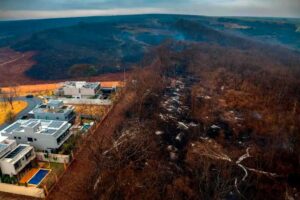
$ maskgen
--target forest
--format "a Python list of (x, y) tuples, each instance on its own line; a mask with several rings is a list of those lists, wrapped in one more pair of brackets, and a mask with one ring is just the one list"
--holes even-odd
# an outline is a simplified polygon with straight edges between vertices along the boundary
[(295, 19), (265, 18), (231, 18), (178, 15), (135, 15), (130, 16), (89, 17), (83, 18), (57, 19), (37, 20), (30, 20), (11, 22), (0, 22), (0, 47), (8, 47), (19, 52), (29, 52), (34, 53), (33, 60), (36, 63), (24, 73), (31, 78), (45, 80), (55, 80), (75, 77), (70, 74), (74, 65), (89, 65), (93, 67), (93, 75), (97, 75), (114, 72), (120, 72), (123, 68), (130, 69), (136, 67), (151, 50), (167, 40), (173, 40), (178, 42), (193, 43), (204, 42), (214, 45), (219, 45), (224, 47), (246, 49), (254, 45), (260, 48), (271, 45), (271, 49), (283, 47), (290, 49), (292, 51), (299, 51), (300, 45), (300, 33), (298, 29), (300, 22)]
[[(75, 180), (76, 184), (62, 186), (61, 191), (68, 191), (61, 198), (79, 199), (84, 196), (93, 199), (265, 199), (266, 195), (270, 199), (299, 198), (300, 162), (299, 107), (300, 94), (299, 85), (299, 57), (292, 52), (283, 48), (270, 52), (268, 48), (262, 49), (255, 46), (242, 50), (204, 43), (189, 45), (179, 42), (169, 41), (151, 51), (151, 56), (145, 58), (141, 64), (146, 65), (143, 69), (138, 67), (134, 69), (123, 92), (124, 98), (119, 99), (125, 111), (111, 118), (104, 131), (89, 141), (88, 150), (91, 171), (86, 172)], [(63, 194), (59, 192), (51, 198), (58, 198)], [(86, 187), (80, 187), (83, 183)]]

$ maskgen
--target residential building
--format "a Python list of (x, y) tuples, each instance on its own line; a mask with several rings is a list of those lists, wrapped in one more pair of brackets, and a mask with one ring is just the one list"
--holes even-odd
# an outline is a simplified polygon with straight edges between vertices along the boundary
[(43, 104), (39, 105), (31, 111), (30, 110), (29, 115), (33, 116), (35, 119), (54, 120), (73, 122), (75, 121), (75, 117), (74, 106), (68, 105), (64, 105), (63, 101), (59, 100), (49, 100), (48, 103)]
[(65, 121), (49, 120), (29, 119), (27, 120), (19, 120), (0, 131), (1, 135), (9, 137), (11, 139), (15, 139), (18, 144), (29, 144), (33, 146), (37, 149), (51, 152), (59, 148), (70, 136), (69, 129), (71, 126), (71, 124)]
[(15, 140), (11, 140), (7, 138), (9, 137), (4, 136), (0, 136), (0, 158), (1, 158), (6, 154), (16, 147), (17, 145), (17, 144)]
[(16, 175), (21, 171), (33, 160), (34, 160), (36, 155), (32, 146), (25, 144), (19, 144), (18, 146), (14, 148), (11, 152), (7, 154), (0, 160), (1, 170), (2, 174), (6, 174), (11, 176)]
[(79, 99), (84, 98), (89, 98), (93, 97), (99, 93), (100, 91), (101, 86), (99, 82), (94, 82), (76, 81), (66, 81), (68, 82), (64, 82), (62, 87), (58, 89), (57, 94), (57, 95), (62, 96), (67, 96)]

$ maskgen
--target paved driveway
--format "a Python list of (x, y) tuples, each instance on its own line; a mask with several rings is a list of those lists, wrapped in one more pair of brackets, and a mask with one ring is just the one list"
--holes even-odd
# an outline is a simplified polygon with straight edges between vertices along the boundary
[[(16, 119), (20, 119), (21, 118), (29, 112), (38, 105), (42, 103), (42, 100), (36, 97), (30, 98), (22, 97), (18, 97), (13, 100), (20, 101), (26, 101), (28, 105), (27, 106), (24, 110), (17, 114)], [(1, 130), (9, 125), (9, 123), (5, 123), (5, 124), (0, 125), (0, 130)], [(3, 99), (0, 99), (0, 101), (3, 101)]]

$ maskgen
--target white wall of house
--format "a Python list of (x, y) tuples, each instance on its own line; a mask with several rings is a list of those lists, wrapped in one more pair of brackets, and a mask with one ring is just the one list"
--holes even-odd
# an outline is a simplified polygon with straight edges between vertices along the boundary
[[(5, 129), (4, 129), (0, 132), (3, 136), (7, 136), (10, 139), (16, 140), (17, 144), (28, 144), (33, 146), (38, 150), (51, 150), (58, 149), (70, 136), (69, 128), (71, 127), (71, 124), (67, 122), (63, 122), (59, 121), (62, 125), (52, 132), (45, 132), (51, 129), (49, 129), (44, 127), (46, 129), (42, 131), (44, 132), (40, 132), (42, 127), (40, 123), (35, 125), (34, 127), (30, 127), (26, 126), (24, 128), (18, 129), (18, 128), (8, 131), (6, 130), (10, 128), (10, 126)], [(22, 123), (23, 121), (30, 122), (29, 120), (18, 120), (18, 121), (11, 125), (12, 127), (13, 125), (18, 123)], [(43, 120), (49, 123), (52, 121)]]
[[(2, 174), (6, 174), (11, 176), (16, 175), (28, 165), (35, 157), (36, 156), (34, 150), (32, 146), (26, 145), (18, 145), (21, 146), (26, 146), (26, 148), (20, 152), (14, 157), (13, 158), (9, 158), (3, 157), (0, 161), (1, 170)], [(19, 167), (16, 168), (16, 163), (19, 163)], [(31, 155), (26, 158), (26, 155), (29, 155), (30, 153)]]
[(95, 96), (100, 89), (100, 84), (96, 87), (90, 87), (85, 85), (90, 83), (82, 82), (74, 82), (74, 85), (72, 86), (67, 86), (67, 85), (61, 88), (62, 92), (63, 90), (63, 95), (67, 96), (71, 96), (74, 98), (85, 98)]
[(18, 144), (28, 144), (33, 146), (38, 150), (56, 149), (60, 147), (64, 141), (70, 137), (70, 134), (68, 130), (67, 131), (67, 135), (64, 140), (63, 140), (58, 143), (57, 140), (58, 137), (54, 137), (51, 135), (42, 134), (38, 134), (33, 132), (28, 132), (24, 133), (16, 132), (12, 133), (7, 136), (11, 139), (15, 139), (16, 140)]
[(47, 112), (41, 113), (43, 112), (37, 113), (34, 112), (34, 118), (39, 119), (51, 120), (55, 120), (68, 121), (69, 119), (68, 120), (68, 115), (65, 115), (65, 113), (53, 113)]

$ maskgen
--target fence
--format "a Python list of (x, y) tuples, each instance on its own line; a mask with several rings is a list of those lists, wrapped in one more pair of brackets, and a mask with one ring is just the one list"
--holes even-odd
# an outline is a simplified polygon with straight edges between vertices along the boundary
[(43, 189), (34, 187), (27, 187), (14, 185), (10, 184), (0, 183), (0, 191), (3, 192), (15, 194), (20, 195), (29, 196), (39, 198), (45, 198), (45, 194)]
[(97, 122), (89, 129), (88, 134), (84, 135), (82, 135), (82, 142), (78, 149), (73, 153), (72, 152), (72, 157), (70, 161), (66, 166), (65, 170), (58, 176), (55, 175), (52, 179), (52, 183), (50, 184), (45, 185), (46, 191), (47, 196), (56, 188), (59, 183), (59, 180), (64, 176), (68, 169), (74, 162), (78, 154), (86, 147), (88, 139), (89, 138), (93, 137), (93, 136), (97, 130), (103, 123), (111, 112), (113, 112), (114, 109), (116, 104), (120, 101), (121, 97), (125, 94), (124, 93), (122, 89), (119, 93), (119, 95), (116, 102), (115, 103), (111, 105), (110, 109), (109, 109), (98, 123)]
[(63, 163), (68, 164), (70, 161), (70, 156), (68, 155), (54, 154), (48, 153), (36, 152), (36, 154), (37, 160), (42, 161), (48, 162)]

